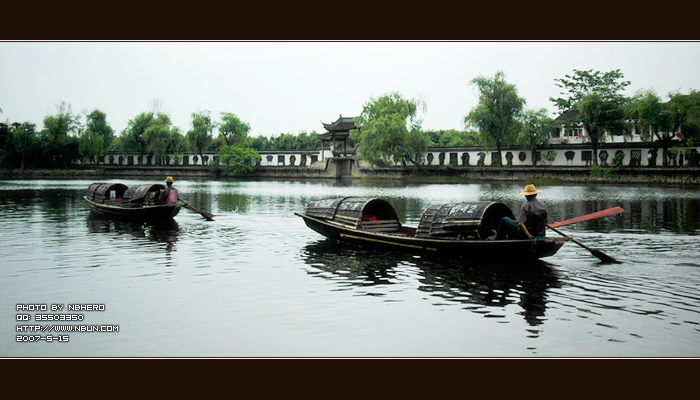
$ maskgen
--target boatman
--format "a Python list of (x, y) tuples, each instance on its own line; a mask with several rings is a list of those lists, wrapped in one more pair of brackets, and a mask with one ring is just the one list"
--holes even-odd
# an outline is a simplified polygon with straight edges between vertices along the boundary
[(172, 176), (168, 176), (165, 181), (167, 186), (163, 191), (162, 189), (159, 198), (159, 204), (172, 204), (177, 203), (179, 197), (179, 193), (177, 189), (173, 185), (174, 180)]
[(507, 217), (503, 217), (500, 222), (497, 230), (491, 230), (495, 234), (488, 238), (492, 240), (517, 239), (532, 239), (536, 237), (545, 237), (545, 226), (548, 222), (548, 212), (547, 207), (543, 202), (535, 197), (543, 191), (536, 189), (535, 184), (528, 184), (520, 195), (524, 195), (527, 201), (521, 207), (519, 216), (517, 222)]

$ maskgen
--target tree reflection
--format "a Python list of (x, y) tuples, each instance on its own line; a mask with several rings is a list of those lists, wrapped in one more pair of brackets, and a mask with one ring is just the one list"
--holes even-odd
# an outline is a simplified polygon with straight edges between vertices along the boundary
[(547, 291), (560, 286), (559, 278), (549, 264), (543, 261), (513, 262), (493, 262), (437, 257), (414, 257), (401, 252), (351, 247), (328, 239), (304, 246), (301, 259), (314, 268), (313, 274), (334, 281), (343, 286), (349, 285), (359, 287), (397, 284), (405, 277), (400, 268), (410, 265), (419, 268), (419, 290), (440, 298), (444, 302), (490, 317), (503, 317), (505, 307), (515, 303), (522, 308), (522, 315), (530, 326), (541, 325), (545, 319)]

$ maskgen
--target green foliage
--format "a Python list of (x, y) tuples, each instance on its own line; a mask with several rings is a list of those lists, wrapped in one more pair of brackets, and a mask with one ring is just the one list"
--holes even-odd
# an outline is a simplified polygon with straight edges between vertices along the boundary
[(623, 166), (624, 153), (616, 153), (613, 157), (611, 167), (603, 167), (597, 164), (593, 164), (591, 167), (590, 174), (595, 177), (606, 179), (616, 178), (619, 177), (619, 172)]
[(565, 78), (555, 79), (556, 86), (565, 90), (561, 94), (569, 97), (550, 98), (560, 111), (568, 111), (574, 109), (577, 104), (590, 94), (597, 94), (604, 100), (613, 100), (617, 99), (624, 88), (631, 83), (628, 81), (621, 81), (624, 77), (623, 73), (619, 70), (604, 72), (589, 70), (580, 70), (574, 69), (573, 75), (565, 75)]
[(477, 128), (482, 138), (482, 142), (487, 146), (494, 145), (500, 156), (501, 148), (515, 143), (517, 134), (520, 130), (520, 125), (518, 119), (523, 110), (525, 100), (519, 97), (515, 85), (507, 83), (503, 71), (498, 71), (493, 78), (481, 77), (474, 78), (471, 83), (476, 86), (479, 92), (479, 101), (477, 105), (464, 119), (465, 125)]
[(397, 93), (389, 93), (377, 99), (372, 98), (364, 105), (362, 114), (354, 122), (361, 128), (350, 131), (350, 138), (356, 142), (358, 151), (365, 160), (375, 165), (380, 162), (386, 164), (401, 163), (405, 164), (409, 162), (418, 166), (421, 158), (427, 150), (429, 141), (428, 136), (420, 130), (420, 120), (416, 117), (420, 106), (425, 108), (423, 103), (415, 99), (405, 100)]
[(597, 93), (592, 93), (582, 98), (576, 105), (576, 110), (579, 112), (578, 119), (583, 125), (594, 148), (600, 143), (605, 142), (605, 133), (617, 131), (623, 129), (624, 119), (624, 103), (622, 98), (614, 99), (607, 99)]
[(662, 103), (661, 98), (652, 90), (638, 92), (628, 103), (625, 109), (626, 117), (634, 121), (640, 131), (640, 136), (645, 140), (651, 139), (650, 134), (660, 141), (667, 141), (673, 138), (675, 130), (674, 121), (667, 104)]
[(93, 160), (96, 164), (100, 156), (104, 155), (107, 149), (114, 140), (114, 131), (106, 121), (106, 114), (99, 110), (95, 110), (87, 116), (86, 128), (79, 134), (79, 151), (81, 156)]
[(171, 122), (169, 117), (165, 114), (158, 114), (156, 118), (154, 118), (144, 132), (144, 137), (147, 143), (147, 150), (155, 157), (157, 166), (163, 164), (166, 155), (172, 146), (173, 136), (171, 129)]
[(139, 114), (133, 119), (129, 121), (121, 136), (122, 138), (119, 142), (120, 148), (119, 150), (127, 152), (135, 151), (143, 155), (147, 151), (148, 143), (146, 139), (145, 132), (153, 121), (154, 117), (154, 112), (144, 112)]
[(257, 163), (261, 160), (261, 157), (254, 149), (241, 147), (232, 145), (223, 145), (219, 151), (219, 159), (225, 173), (231, 175), (241, 175), (253, 172)]
[(222, 123), (219, 126), (220, 137), (223, 138), (226, 145), (234, 145), (241, 146), (245, 141), (251, 128), (249, 124), (240, 120), (237, 116), (231, 113), (223, 112), (221, 114)]
[(259, 135), (255, 137), (247, 137), (244, 146), (252, 148), (258, 151), (291, 150), (303, 150), (314, 151), (320, 149), (322, 144), (315, 131), (308, 133), (302, 131), (296, 135), (289, 133), (283, 133), (270, 137)]
[(44, 125), (44, 129), (41, 133), (42, 145), (42, 151), (52, 166), (60, 166), (67, 167), (70, 162), (78, 156), (78, 139), (72, 136), (77, 131), (79, 127), (78, 117), (72, 114), (71, 106), (64, 102), (57, 104), (57, 114), (46, 116), (43, 121)]
[(627, 101), (621, 93), (631, 82), (622, 80), (625, 76), (618, 70), (611, 71), (603, 73), (591, 70), (584, 71), (575, 69), (573, 75), (565, 75), (565, 78), (555, 79), (556, 85), (566, 91), (561, 93), (568, 97), (549, 98), (562, 111), (576, 111), (576, 117), (570, 122), (574, 124), (581, 123), (587, 133), (593, 148), (593, 163), (597, 165), (597, 149), (600, 143), (605, 142), (605, 133), (622, 131), (625, 127), (624, 116)]
[(551, 165), (551, 163), (555, 160), (558, 153), (556, 152), (558, 151), (549, 151), (547, 152), (542, 154), (542, 160), (546, 161), (547, 162)]
[(543, 108), (538, 110), (527, 109), (522, 113), (520, 129), (516, 141), (521, 148), (532, 151), (533, 156), (532, 159), (533, 165), (536, 165), (537, 159), (534, 155), (536, 150), (548, 144), (551, 133), (554, 127), (553, 120), (547, 116), (547, 110)]
[(669, 95), (670, 99), (668, 103), (668, 111), (675, 124), (676, 129), (673, 131), (681, 132), (685, 139), (700, 140), (700, 92), (692, 89), (687, 96), (679, 93), (673, 93)]
[(430, 142), (429, 146), (446, 147), (457, 147), (478, 146), (481, 144), (479, 135), (473, 131), (460, 131), (452, 129), (450, 130), (426, 131)]
[(613, 157), (612, 161), (613, 167), (617, 170), (619, 170), (623, 165), (623, 161), (625, 156), (623, 152), (617, 152)]
[(198, 152), (201, 159), (204, 151), (209, 149), (212, 144), (212, 133), (215, 126), (208, 111), (198, 113), (192, 113), (192, 129), (186, 134), (187, 142), (191, 149)]
[(12, 124), (12, 128), (9, 134), (6, 147), (10, 155), (15, 154), (20, 156), (20, 166), (23, 171), (25, 167), (26, 154), (36, 147), (38, 143), (38, 138), (35, 124), (28, 122), (22, 124), (16, 123)]

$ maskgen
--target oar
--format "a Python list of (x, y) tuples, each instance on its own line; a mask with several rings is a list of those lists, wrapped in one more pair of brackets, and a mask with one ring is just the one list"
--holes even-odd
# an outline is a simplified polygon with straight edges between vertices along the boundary
[(581, 216), (567, 220), (550, 224), (547, 226), (552, 228), (557, 227), (569, 225), (580, 222), (599, 218), (616, 214), (623, 213), (625, 210), (618, 206), (613, 208)]
[(605, 263), (621, 263), (612, 257), (607, 255), (601, 251), (596, 249), (591, 248), (582, 243), (563, 233), (557, 229), (552, 227), (551, 225), (546, 225), (547, 227), (583, 248), (589, 251), (592, 255), (596, 257)]
[(210, 221), (213, 221), (213, 214), (212, 214), (199, 210), (192, 206), (187, 202), (181, 199), (177, 199), (180, 201), (184, 204), (183, 207), (184, 207), (203, 216), (204, 218)]

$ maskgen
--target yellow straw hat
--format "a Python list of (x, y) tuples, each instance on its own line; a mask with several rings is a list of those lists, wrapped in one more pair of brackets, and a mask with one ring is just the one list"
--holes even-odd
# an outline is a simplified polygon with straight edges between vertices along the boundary
[(170, 182), (170, 183), (174, 182), (174, 180), (172, 176), (168, 176), (165, 181), (166, 182)]
[(542, 192), (542, 190), (537, 190), (534, 184), (530, 184), (526, 186), (524, 192), (523, 192), (519, 195), (527, 196), (531, 195), (535, 195)]

